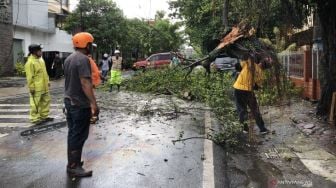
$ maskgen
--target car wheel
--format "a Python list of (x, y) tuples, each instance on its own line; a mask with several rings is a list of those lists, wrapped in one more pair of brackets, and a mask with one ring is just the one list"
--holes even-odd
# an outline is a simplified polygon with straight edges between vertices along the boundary
[(141, 67), (139, 68), (143, 71), (141, 72), (145, 72), (146, 70), (146, 68), (145, 67)]

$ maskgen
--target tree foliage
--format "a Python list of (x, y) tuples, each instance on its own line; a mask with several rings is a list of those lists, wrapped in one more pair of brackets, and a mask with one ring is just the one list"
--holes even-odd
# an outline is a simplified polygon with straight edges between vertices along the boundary
[[(196, 46), (202, 46), (203, 52), (206, 52), (206, 43), (214, 38), (222, 38), (223, 25), (220, 20), (221, 15), (228, 15), (228, 21), (231, 26), (239, 22), (243, 19), (248, 18), (253, 25), (257, 30), (257, 37), (270, 38), (269, 44), (279, 43), (279, 36), (274, 35), (273, 28), (277, 26), (280, 30), (280, 38), (285, 37), (289, 34), (293, 33), (293, 29), (302, 27), (306, 22), (307, 16), (313, 13), (317, 16), (321, 26), (322, 35), (323, 51), (320, 67), (320, 77), (322, 93), (321, 99), (318, 106), (318, 114), (323, 115), (327, 115), (330, 108), (330, 104), (332, 92), (336, 91), (336, 12), (334, 9), (336, 6), (336, 1), (332, 0), (233, 0), (175, 0), (170, 2), (171, 9), (176, 11), (171, 15), (182, 19), (186, 26), (186, 31), (190, 38), (192, 44)], [(218, 14), (224, 9), (223, 2), (229, 2), (229, 6), (226, 13)], [(289, 45), (281, 41), (281, 46)]]
[[(300, 28), (303, 24), (309, 11), (308, 9), (291, 0), (233, 0), (229, 0), (228, 10), (228, 23), (230, 27), (245, 19), (249, 19), (250, 23), (257, 29), (257, 36), (265, 38), (274, 38), (273, 28), (277, 25), (280, 29), (282, 34), (287, 34), (292, 28)], [(176, 0), (170, 2), (170, 8), (175, 11), (171, 15), (183, 19), (186, 26), (186, 31), (190, 38), (192, 45), (202, 46), (204, 52), (209, 51), (207, 49), (208, 43), (214, 39), (222, 38), (224, 31), (223, 19), (224, 4), (226, 0)]]
[(177, 50), (183, 42), (181, 33), (179, 31), (180, 24), (171, 24), (168, 19), (164, 19), (165, 12), (159, 11), (155, 20), (153, 21), (148, 21), (137, 19), (127, 19), (113, 1), (109, 0), (81, 0), (77, 8), (67, 18), (65, 25), (65, 29), (70, 32), (86, 31), (92, 33), (98, 46), (100, 52), (109, 52), (118, 47), (123, 51), (123, 55), (126, 55), (129, 60), (133, 54), (133, 57), (149, 55), (152, 53), (167, 51)]
[(107, 0), (81, 0), (78, 5), (77, 9), (75, 9), (73, 13), (68, 16), (66, 21), (65, 28), (66, 30), (71, 32), (80, 30), (90, 32), (95, 38), (95, 43), (97, 43), (99, 47), (102, 51), (108, 51), (112, 48), (117, 46), (119, 41), (121, 41), (123, 37), (123, 32), (125, 29), (126, 22), (123, 15), (122, 11), (118, 8), (114, 2)]

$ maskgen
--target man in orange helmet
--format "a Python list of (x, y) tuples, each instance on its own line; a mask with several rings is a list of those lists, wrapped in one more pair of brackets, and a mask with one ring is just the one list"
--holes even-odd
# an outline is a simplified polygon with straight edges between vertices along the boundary
[(77, 177), (87, 177), (92, 176), (92, 171), (87, 171), (82, 167), (83, 163), (81, 160), (83, 146), (89, 134), (90, 120), (92, 116), (98, 116), (99, 111), (94, 94), (91, 76), (91, 67), (88, 56), (92, 50), (92, 44), (94, 40), (93, 36), (89, 33), (85, 32), (81, 32), (73, 36), (73, 44), (76, 51), (69, 56), (65, 61), (64, 65), (65, 85), (65, 93), (64, 100), (66, 111), (66, 117), (68, 125), (68, 159), (67, 171), (69, 175)]

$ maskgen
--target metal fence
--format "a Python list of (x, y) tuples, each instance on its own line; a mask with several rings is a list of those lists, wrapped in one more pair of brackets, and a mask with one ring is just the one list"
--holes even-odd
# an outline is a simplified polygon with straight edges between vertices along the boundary
[(283, 66), (285, 71), (286, 71), (288, 76), (303, 78), (304, 76), (304, 52), (285, 52), (287, 53), (283, 53), (279, 54), (279, 59)]

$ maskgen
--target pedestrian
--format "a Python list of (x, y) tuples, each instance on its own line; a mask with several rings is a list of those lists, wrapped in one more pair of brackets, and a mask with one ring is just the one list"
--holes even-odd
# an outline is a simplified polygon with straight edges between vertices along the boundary
[(55, 74), (55, 79), (59, 79), (63, 74), (63, 64), (58, 51), (57, 53), (56, 51), (55, 57), (53, 61), (51, 69), (54, 70)]
[(45, 122), (54, 120), (49, 116), (50, 104), (51, 98), (50, 100), (49, 88), (50, 84), (49, 81), (49, 77), (47, 73), (45, 63), (42, 57), (42, 46), (37, 44), (30, 44), (29, 47), (29, 53), (27, 61), (25, 65), (25, 69), (27, 81), (28, 86), (30, 95), (30, 120), (33, 124), (38, 125)]
[(112, 57), (112, 66), (111, 71), (110, 86), (110, 90), (108, 91), (112, 92), (112, 89), (113, 85), (117, 85), (117, 88), (119, 92), (120, 90), (120, 86), (122, 79), (121, 75), (122, 65), (122, 57), (120, 56), (120, 52), (119, 50), (115, 50), (114, 54), (116, 55)]
[(110, 68), (109, 65), (108, 55), (106, 52), (103, 56), (102, 60), (100, 61), (100, 65), (102, 73), (102, 77), (103, 83), (105, 83), (106, 77), (108, 73)]
[(65, 91), (64, 100), (66, 111), (66, 116), (68, 127), (67, 151), (68, 157), (67, 171), (69, 175), (76, 177), (85, 177), (92, 176), (92, 171), (88, 171), (83, 168), (83, 162), (81, 161), (83, 146), (88, 137), (89, 133), (90, 119), (94, 116), (98, 116), (99, 111), (93, 89), (91, 77), (91, 66), (89, 61), (88, 54), (91, 54), (92, 46), (94, 39), (90, 33), (84, 32), (80, 32), (73, 36), (72, 40), (75, 50), (65, 61), (64, 67), (65, 79)]
[(170, 65), (171, 68), (178, 66), (180, 63), (180, 61), (178, 57), (175, 57), (177, 56), (172, 54)]
[(251, 58), (248, 54), (243, 57), (241, 62), (237, 66), (236, 64), (236, 69), (241, 70), (233, 86), (234, 88), (234, 93), (237, 110), (239, 116), (239, 120), (243, 125), (243, 130), (246, 134), (249, 130), (247, 123), (247, 106), (249, 107), (259, 129), (261, 134), (266, 134), (270, 131), (266, 128), (260, 112), (259, 107), (255, 95), (254, 90), (258, 89), (261, 85), (263, 80), (263, 70), (266, 66), (262, 66), (261, 67), (262, 63), (258, 64), (254, 63)]

